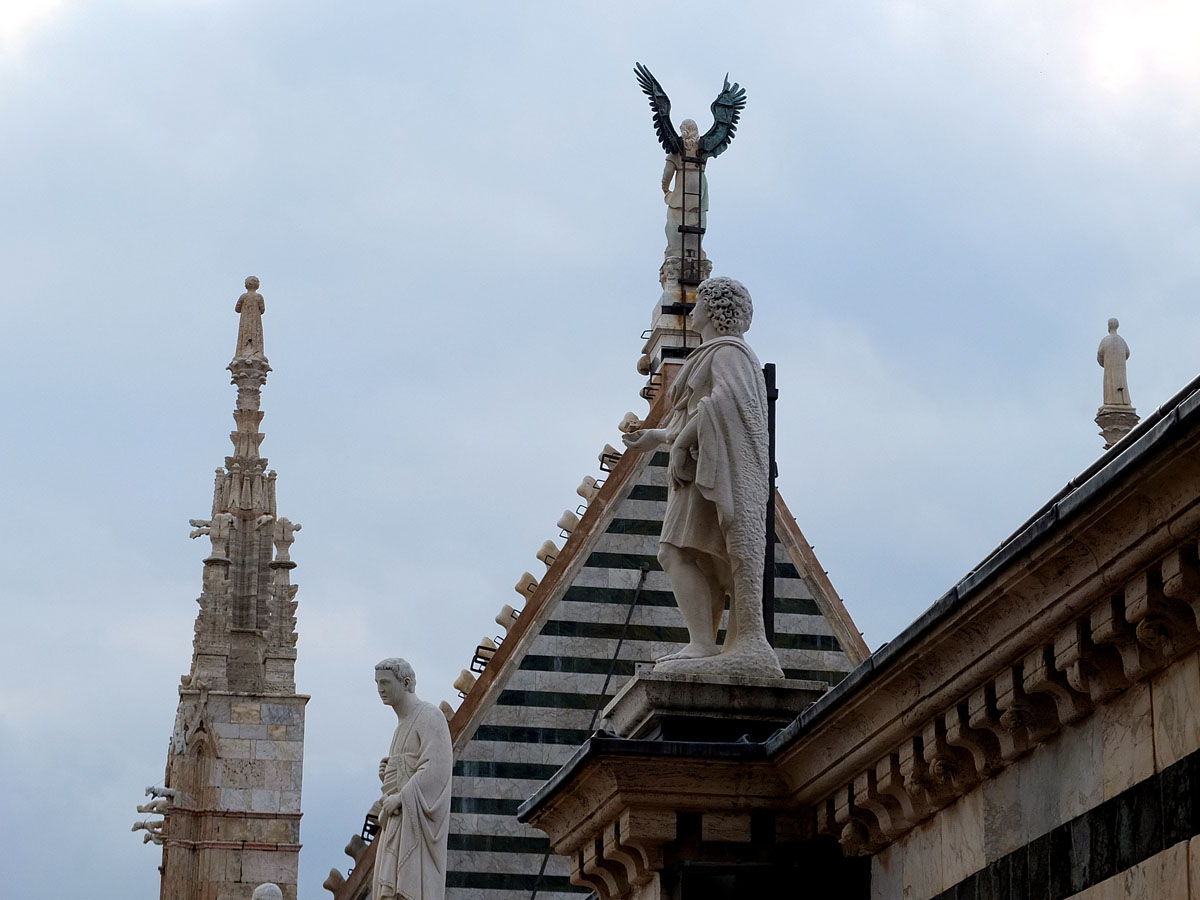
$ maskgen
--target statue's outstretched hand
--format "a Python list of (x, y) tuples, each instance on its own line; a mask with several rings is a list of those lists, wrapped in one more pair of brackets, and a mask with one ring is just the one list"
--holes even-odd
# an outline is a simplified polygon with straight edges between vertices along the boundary
[(643, 452), (653, 450), (666, 441), (666, 429), (642, 429), (632, 433), (623, 435), (622, 439), (625, 445), (630, 449)]
[(383, 798), (381, 809), (382, 813), (386, 816), (391, 816), (401, 808), (402, 802), (399, 793), (389, 795)]

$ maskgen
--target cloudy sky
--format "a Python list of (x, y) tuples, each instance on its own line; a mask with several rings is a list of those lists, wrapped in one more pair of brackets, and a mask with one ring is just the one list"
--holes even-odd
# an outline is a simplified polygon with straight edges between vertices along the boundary
[(144, 785), (161, 782), (179, 675), (186, 672), (205, 547), (187, 539), (187, 518), (208, 514), (213, 470), (228, 452), (234, 394), (224, 368), (233, 351), (242, 278), (261, 276), (272, 376), (264, 395), (264, 452), (279, 471), (280, 512), (305, 525), (292, 553), (299, 564), (300, 689), (309, 693), (301, 893), (312, 900), (373, 796), (375, 764), (393, 726), (372, 692), (372, 663), (394, 653), (413, 660), (425, 699), (451, 699), (450, 684), (534, 557), (625, 411), (644, 411), (635, 364), (655, 300), (662, 245), (661, 154), (631, 68), (641, 60), (663, 81), (677, 114), (701, 121), (727, 70), (748, 89), (749, 104), (732, 149), (711, 165), (708, 249), (718, 272), (743, 279), (756, 299), (752, 345), (780, 368), (780, 487), (873, 649), (893, 637), (1102, 450), (1094, 422), (1102, 381), (1094, 355), (1109, 315), (1122, 318), (1134, 402), (1145, 416), (1200, 369), (1200, 14), (1193, 3), (603, 3), (444, 4), (239, 0), (0, 0), (0, 282), (4, 497), (0, 519), (0, 820), (7, 897), (155, 898), (159, 852), (128, 831)]

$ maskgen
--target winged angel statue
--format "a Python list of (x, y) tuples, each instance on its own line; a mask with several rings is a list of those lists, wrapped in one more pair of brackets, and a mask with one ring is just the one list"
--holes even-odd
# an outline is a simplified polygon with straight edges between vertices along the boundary
[[(736, 83), (731, 85), (726, 74), (722, 91), (710, 107), (714, 120), (712, 127), (701, 137), (695, 120), (685, 118), (680, 124), (680, 133), (676, 132), (670, 118), (671, 102), (659, 82), (645, 66), (637, 63), (634, 70), (640, 86), (649, 99), (658, 138), (667, 154), (662, 180), (662, 187), (668, 210), (666, 233), (668, 243), (664, 258), (693, 256), (705, 259), (698, 236), (706, 226), (708, 195), (704, 165), (707, 159), (720, 155), (729, 145), (735, 135), (740, 113), (746, 104), (746, 91)], [(685, 247), (685, 232), (680, 226), (700, 227), (694, 242)]]

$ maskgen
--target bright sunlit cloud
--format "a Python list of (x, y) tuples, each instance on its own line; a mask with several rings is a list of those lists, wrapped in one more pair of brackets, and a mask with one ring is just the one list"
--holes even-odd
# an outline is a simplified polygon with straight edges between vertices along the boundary
[(10, 51), (20, 44), (34, 28), (52, 18), (64, 6), (64, 0), (0, 0), (0, 53)]
[(1116, 5), (1100, 13), (1091, 31), (1087, 46), (1092, 73), (1101, 86), (1115, 93), (1127, 92), (1149, 78), (1188, 79), (1200, 77), (1200, 4), (1176, 1), (1172, 2)]

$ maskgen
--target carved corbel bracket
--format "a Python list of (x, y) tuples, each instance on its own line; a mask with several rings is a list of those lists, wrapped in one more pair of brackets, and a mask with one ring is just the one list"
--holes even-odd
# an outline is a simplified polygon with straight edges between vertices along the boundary
[(1078, 721), (1091, 713), (1093, 707), (1086, 688), (1081, 690), (1073, 686), (1066, 675), (1055, 667), (1055, 648), (1050, 645), (1044, 645), (1027, 654), (1022, 663), (1023, 687), (1027, 695), (1046, 696), (1053, 702), (1057, 719), (1064, 725)]
[(1111, 645), (1120, 656), (1123, 671), (1128, 681), (1135, 682), (1161, 667), (1164, 661), (1163, 652), (1138, 640), (1134, 627), (1125, 617), (1124, 595), (1114, 595), (1102, 601), (1092, 612), (1090, 618), (1092, 641), (1098, 645)]
[(822, 833), (831, 835), (838, 840), (845, 856), (857, 856), (866, 854), (886, 843), (878, 824), (873, 815), (855, 803), (855, 786), (851, 784), (838, 791), (823, 807), (825, 819), (822, 823), (822, 808), (818, 807), (818, 830)]
[(906, 814), (898, 795), (902, 797), (911, 812), (911, 802), (901, 783), (886, 794), (880, 787), (879, 774), (882, 769), (885, 777), (891, 779), (890, 783), (900, 780), (898, 758), (893, 754), (880, 761), (875, 768), (864, 771), (853, 782), (853, 802), (874, 817), (878, 831), (884, 842), (891, 842), (906, 832), (912, 826), (912, 816)]
[[(944, 805), (946, 791), (940, 789), (939, 785), (935, 784), (924, 754), (924, 738), (920, 736), (913, 736), (902, 743), (898, 749), (899, 773), (901, 777), (904, 791), (910, 799), (912, 806), (912, 814), (914, 823), (922, 821)], [(892, 782), (890, 778), (884, 780), (881, 789), (890, 792)]]
[(607, 858), (604, 853), (602, 839), (597, 838), (584, 844), (575, 855), (576, 865), (571, 880), (575, 883), (592, 889), (601, 900), (612, 900), (626, 896), (630, 888), (625, 866), (615, 859)]
[(1020, 738), (1026, 752), (1055, 733), (1059, 726), (1055, 705), (1052, 698), (1042, 694), (1029, 695), (1024, 688), (1023, 665), (1009, 665), (997, 675), (994, 681), (996, 708), (1000, 715), (1001, 726)]
[(920, 738), (913, 738), (904, 742), (897, 753), (890, 754), (876, 763), (875, 774), (877, 789), (882, 796), (890, 799), (897, 809), (896, 822), (904, 832), (934, 812), (928, 800), (926, 785), (927, 768), (921, 756)]
[(1198, 636), (1194, 614), (1187, 604), (1175, 601), (1164, 593), (1161, 566), (1138, 574), (1127, 583), (1125, 589), (1125, 618), (1134, 628), (1135, 636), (1140, 644), (1161, 654), (1164, 661), (1185, 652), (1196, 644)]
[[(992, 685), (988, 684), (979, 688), (963, 701), (950, 708), (944, 715), (945, 744), (965, 751), (969, 765), (960, 768), (960, 773), (956, 781), (957, 793), (962, 793), (977, 781), (987, 777), (1003, 766), (1003, 746), (995, 733), (1000, 727), (996, 711)], [(927, 744), (926, 753), (932, 770), (934, 761), (929, 759), (929, 748)], [(961, 761), (964, 757), (960, 754), (957, 758)]]
[(648, 883), (662, 866), (661, 846), (677, 837), (675, 812), (671, 810), (628, 808), (616, 820), (606, 825), (601, 836), (585, 844), (572, 857), (572, 882), (591, 889), (603, 900), (626, 896), (632, 887)]
[(1100, 705), (1123, 691), (1129, 683), (1115, 647), (1107, 645), (1096, 645), (1091, 636), (1091, 626), (1088, 617), (1071, 623), (1057, 637), (1054, 645), (1055, 667), (1064, 673), (1068, 684), (1076, 691), (1087, 693), (1093, 704)]

